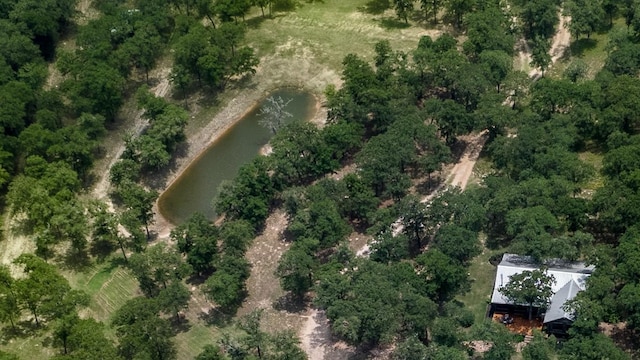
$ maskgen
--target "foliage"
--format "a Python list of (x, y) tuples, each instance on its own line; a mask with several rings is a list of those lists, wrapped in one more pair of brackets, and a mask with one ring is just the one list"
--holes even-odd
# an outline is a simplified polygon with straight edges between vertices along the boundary
[[(30, 312), (37, 326), (43, 320), (48, 321), (59, 318), (74, 312), (78, 306), (88, 306), (88, 298), (83, 292), (71, 289), (67, 280), (58, 274), (54, 266), (47, 263), (33, 254), (22, 254), (13, 262), (22, 268), (26, 276), (12, 281), (7, 279), (9, 283), (9, 296), (15, 296), (18, 306), (23, 310)], [(10, 301), (5, 304), (13, 306)], [(15, 312), (12, 308), (5, 309)]]
[(154, 299), (138, 297), (130, 300), (117, 310), (113, 316), (112, 323), (116, 330), (116, 334), (118, 338), (118, 351), (121, 356), (125, 358), (133, 358), (139, 356), (150, 359), (159, 360), (176, 359), (176, 349), (171, 339), (172, 333), (168, 320), (162, 318), (158, 316), (158, 307)]
[[(435, 315), (436, 305), (423, 294), (423, 282), (408, 263), (401, 263), (387, 266), (363, 259), (356, 265), (340, 271), (325, 274), (316, 289), (317, 297), (315, 302), (327, 309), (327, 316), (331, 321), (333, 333), (352, 343), (368, 342), (375, 343), (388, 341), (391, 335), (403, 326), (407, 326), (410, 332), (422, 338), (426, 335), (426, 329)], [(404, 294), (401, 301), (397, 300), (400, 293)]]
[(515, 304), (526, 304), (529, 308), (529, 319), (532, 319), (532, 307), (537, 307), (546, 308), (549, 304), (552, 294), (551, 286), (555, 281), (554, 275), (547, 275), (545, 271), (541, 270), (534, 270), (530, 271), (526, 270), (520, 273), (512, 275), (504, 286), (499, 289), (502, 294), (511, 302)]
[(211, 273), (214, 269), (213, 265), (216, 261), (218, 250), (218, 237), (219, 233), (218, 229), (214, 226), (200, 213), (196, 213), (190, 217), (186, 222), (178, 226), (171, 231), (171, 238), (176, 242), (178, 250), (187, 256), (186, 261), (197, 275)]

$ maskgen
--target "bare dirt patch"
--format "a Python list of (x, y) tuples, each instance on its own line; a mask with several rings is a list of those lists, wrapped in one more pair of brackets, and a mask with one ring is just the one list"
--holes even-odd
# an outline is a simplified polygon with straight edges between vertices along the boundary
[(309, 360), (322, 360), (326, 359), (339, 360), (344, 360), (352, 358), (356, 349), (343, 342), (336, 341), (331, 335), (329, 322), (323, 310), (312, 309), (304, 316), (306, 320), (300, 331), (299, 335), (301, 339), (301, 346), (307, 355)]
[(455, 187), (459, 187), (463, 190), (465, 189), (473, 173), (473, 169), (488, 138), (488, 132), (486, 130), (480, 133), (472, 135), (468, 137), (468, 142), (465, 150), (461, 158), (454, 166), (444, 184), (449, 183), (449, 186)]

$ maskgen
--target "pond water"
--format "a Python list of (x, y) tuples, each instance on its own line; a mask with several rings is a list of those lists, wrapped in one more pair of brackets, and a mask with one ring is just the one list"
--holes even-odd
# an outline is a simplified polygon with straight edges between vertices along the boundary
[(220, 137), (195, 160), (188, 167), (170, 186), (167, 190), (160, 195), (158, 202), (158, 207), (161, 214), (173, 224), (179, 224), (183, 222), (194, 212), (200, 212), (211, 219), (215, 219), (215, 212), (212, 205), (212, 201), (216, 194), (221, 183), (225, 180), (233, 180), (241, 166), (255, 158), (263, 146), (267, 144), (272, 136), (272, 132), (259, 123), (262, 118), (260, 111), (261, 107), (267, 103), (267, 98), (271, 96), (275, 98), (281, 97), (285, 101), (291, 100), (285, 110), (293, 115), (287, 121), (307, 121), (314, 115), (316, 102), (312, 94), (292, 89), (281, 89), (270, 94)]

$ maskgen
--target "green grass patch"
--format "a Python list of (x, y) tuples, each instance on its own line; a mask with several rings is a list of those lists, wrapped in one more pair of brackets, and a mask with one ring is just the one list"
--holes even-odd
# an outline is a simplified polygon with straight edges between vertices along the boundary
[(259, 56), (273, 55), (302, 56), (326, 66), (335, 71), (340, 71), (342, 61), (345, 55), (352, 53), (371, 58), (374, 44), (381, 40), (390, 40), (394, 49), (403, 50), (414, 49), (420, 36), (427, 34), (425, 30), (415, 26), (406, 25), (400, 26), (389, 26), (389, 22), (396, 17), (391, 9), (379, 15), (373, 15), (363, 11), (369, 0), (327, 0), (319, 3), (304, 4), (293, 12), (278, 13), (272, 18), (256, 21), (257, 25), (249, 28), (246, 38), (257, 51)]
[[(471, 283), (470, 290), (462, 296), (458, 296), (457, 300), (461, 301), (474, 315), (475, 322), (479, 323), (485, 320), (486, 311), (492, 294), (496, 271), (496, 267), (489, 263), (490, 257), (501, 252), (500, 250), (493, 250), (484, 249), (483, 253), (473, 259), (469, 268)], [(482, 233), (481, 236), (487, 236)]]
[(578, 39), (572, 39), (571, 45), (565, 56), (558, 61), (549, 71), (549, 76), (560, 78), (568, 66), (576, 59), (581, 59), (588, 67), (586, 77), (592, 80), (598, 72), (602, 69), (608, 56), (606, 49), (610, 33), (626, 28), (624, 19), (620, 18), (615, 20), (612, 28), (605, 32), (597, 33), (592, 34), (589, 39), (582, 37)]
[(202, 324), (189, 324), (189, 331), (181, 332), (174, 338), (178, 355), (178, 359), (193, 359), (201, 352), (205, 345), (216, 344), (218, 340), (222, 338), (222, 334), (220, 330), (214, 327), (209, 326), (209, 327)]
[(107, 323), (114, 311), (120, 308), (125, 302), (138, 294), (138, 282), (127, 269), (119, 267), (116, 268), (106, 276), (101, 273), (97, 277), (93, 277), (87, 284), (87, 288), (94, 288), (99, 287), (93, 294), (91, 302), (88, 309), (91, 316), (97, 320)]
[(581, 185), (584, 190), (592, 192), (604, 186), (604, 178), (601, 173), (601, 171), (603, 164), (603, 154), (597, 152), (587, 151), (583, 151), (578, 154), (580, 160), (589, 165), (595, 170), (593, 174), (589, 180), (585, 184)]

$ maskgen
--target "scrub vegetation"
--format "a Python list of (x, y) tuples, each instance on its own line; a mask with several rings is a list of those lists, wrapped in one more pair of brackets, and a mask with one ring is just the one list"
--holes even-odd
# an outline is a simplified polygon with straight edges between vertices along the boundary
[[(0, 2), (0, 189), (5, 222), (0, 271), (0, 359), (318, 359), (327, 358), (454, 359), (625, 359), (638, 357), (640, 322), (640, 250), (639, 207), (640, 125), (640, 22), (635, 1), (530, 0), (347, 0), (304, 1), (288, 0), (115, 0), (77, 3), (73, 0), (10, 0)], [(170, 225), (155, 212), (157, 195), (187, 166), (186, 158), (231, 124), (239, 109), (279, 86), (296, 86), (312, 92), (324, 103), (319, 120), (279, 126), (286, 100), (273, 98), (271, 151), (243, 165), (234, 180), (223, 185), (213, 205), (220, 216), (215, 222), (196, 212), (185, 223)], [(528, 255), (539, 261), (555, 258), (586, 261), (597, 268), (569, 308), (577, 317), (561, 347), (539, 334), (517, 355), (517, 337), (484, 316), (494, 274), (490, 260), (506, 252)], [(529, 286), (527, 294), (509, 287), (509, 297), (534, 306), (550, 296)], [(515, 58), (527, 60), (531, 73), (514, 68)], [(479, 156), (473, 187), (465, 187)]]

